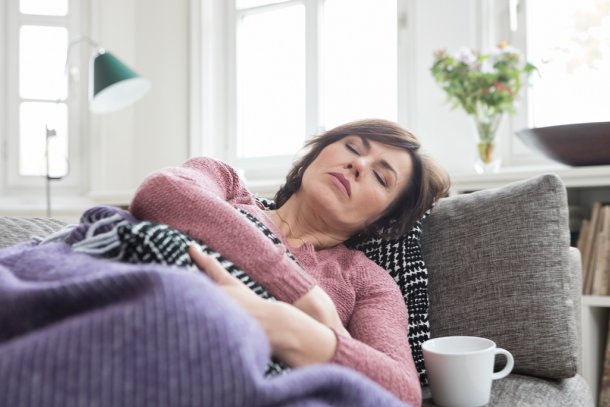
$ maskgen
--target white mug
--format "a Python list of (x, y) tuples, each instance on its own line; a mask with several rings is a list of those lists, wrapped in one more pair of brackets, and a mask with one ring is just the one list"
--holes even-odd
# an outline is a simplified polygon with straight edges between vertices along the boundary
[[(423, 343), (422, 347), (427, 375), (434, 403), (444, 407), (467, 407), (482, 406), (490, 402), (492, 380), (505, 378), (512, 370), (514, 363), (512, 354), (504, 349), (497, 348), (494, 342), (485, 338), (469, 336), (450, 336), (431, 339)], [(495, 358), (499, 353), (507, 358), (506, 366), (499, 372), (493, 373)]]

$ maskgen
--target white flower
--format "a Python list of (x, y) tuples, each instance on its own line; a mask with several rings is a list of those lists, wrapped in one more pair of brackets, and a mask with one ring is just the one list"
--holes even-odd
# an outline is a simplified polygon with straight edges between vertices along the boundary
[(459, 61), (467, 65), (473, 65), (475, 64), (477, 60), (477, 56), (476, 55), (471, 49), (466, 47), (463, 47), (456, 51), (455, 58)]
[(493, 68), (493, 64), (489, 59), (485, 59), (487, 60), (484, 60), (481, 66), (481, 72), (484, 73), (495, 73), (494, 66)]

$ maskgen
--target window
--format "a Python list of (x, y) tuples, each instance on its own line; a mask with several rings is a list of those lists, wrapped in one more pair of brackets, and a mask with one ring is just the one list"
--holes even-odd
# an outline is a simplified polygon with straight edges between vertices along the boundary
[(298, 149), (304, 139), (305, 133), (305, 87), (306, 83), (305, 60), (305, 6), (297, 3), (266, 11), (242, 14), (237, 29), (237, 89), (237, 136), (236, 153), (237, 157), (259, 157), (290, 154)]
[(397, 121), (397, 52), (397, 0), (236, 0), (230, 12), (235, 34), (232, 38), (229, 72), (234, 72), (234, 77), (227, 79), (235, 88), (229, 98), (229, 134), (228, 161), (245, 170), (249, 179), (253, 173), (282, 174), (306, 139), (321, 131), (349, 121), (366, 117), (376, 117)]
[[(78, 147), (77, 136), (80, 125), (80, 99), (77, 87), (71, 87), (65, 68), (70, 41), (79, 35), (79, 2), (75, 0), (8, 0), (7, 71), (6, 101), (8, 105), (6, 179), (7, 186), (39, 186), (41, 177), (48, 175), (55, 177), (66, 177), (65, 185), (74, 185), (78, 183), (77, 171), (70, 171), (70, 167), (78, 167)], [(78, 71), (80, 54), (75, 50), (70, 57), (70, 66)], [(46, 157), (48, 153), (48, 167)]]
[[(607, 97), (610, 92), (610, 82), (607, 77), (610, 70), (610, 0), (537, 0), (525, 2), (526, 22), (526, 43), (528, 58), (540, 69), (540, 77), (534, 77), (530, 95), (530, 125), (537, 127), (583, 122), (606, 121), (610, 119)], [(550, 19), (549, 10), (553, 11)]]
[(397, 8), (396, 1), (381, 1), (327, 0), (324, 5), (322, 61), (322, 110), (323, 126), (328, 129), (349, 121), (369, 117), (377, 117), (397, 121)]

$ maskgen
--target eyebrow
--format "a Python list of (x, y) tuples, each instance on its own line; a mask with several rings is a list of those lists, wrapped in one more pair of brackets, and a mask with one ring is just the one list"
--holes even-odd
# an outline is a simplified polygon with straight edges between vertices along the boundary
[[(388, 170), (394, 173), (395, 181), (396, 183), (399, 177), (397, 172), (386, 160), (382, 159), (380, 162), (383, 167)], [(371, 146), (369, 141), (365, 138), (361, 136), (358, 136), (367, 150), (370, 150)]]

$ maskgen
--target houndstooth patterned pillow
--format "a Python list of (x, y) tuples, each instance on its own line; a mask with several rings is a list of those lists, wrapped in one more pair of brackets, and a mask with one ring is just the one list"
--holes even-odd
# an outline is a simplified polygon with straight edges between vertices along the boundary
[[(428, 315), (429, 304), (428, 297), (428, 275), (426, 265), (422, 257), (421, 248), (422, 221), (429, 215), (430, 209), (416, 224), (411, 231), (397, 239), (389, 240), (378, 238), (373, 238), (355, 245), (356, 249), (364, 252), (366, 256), (388, 272), (392, 276), (402, 292), (409, 318), (408, 339), (412, 354), (419, 377), (420, 383), (423, 387), (428, 383), (423, 359), (422, 344), (430, 338), (430, 329)], [(264, 198), (256, 198), (266, 209), (275, 209), (275, 202)]]

